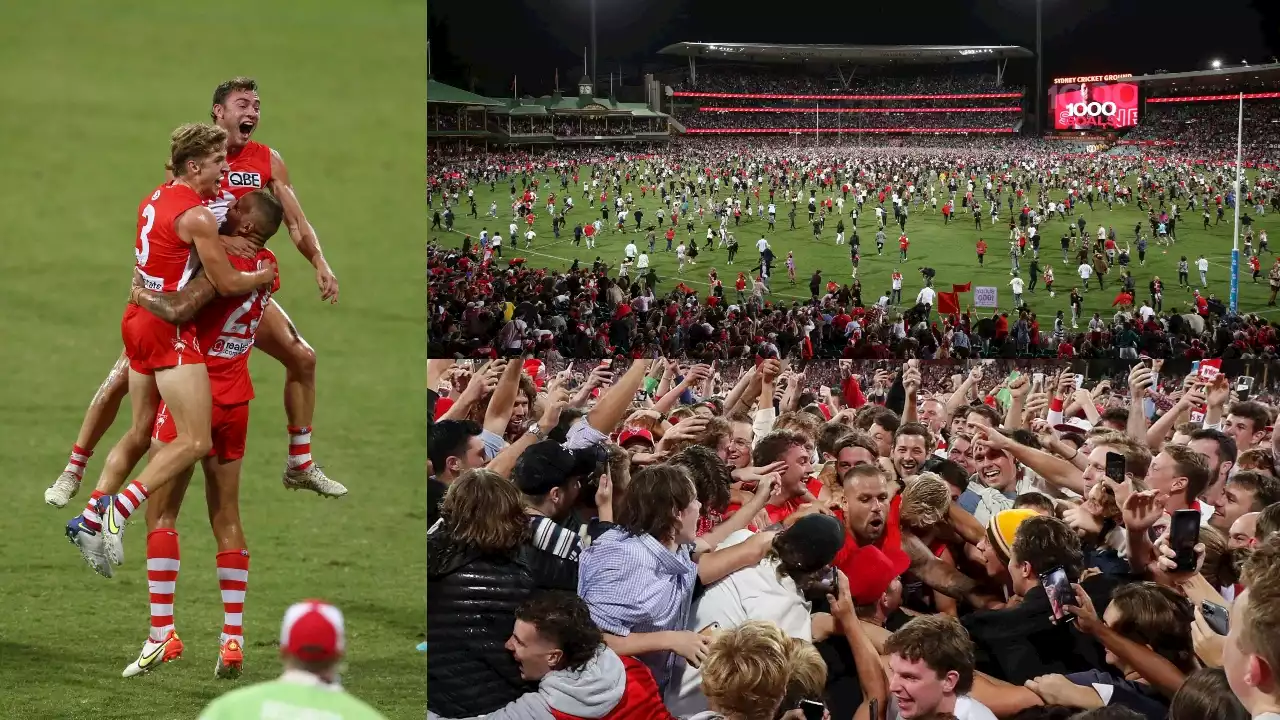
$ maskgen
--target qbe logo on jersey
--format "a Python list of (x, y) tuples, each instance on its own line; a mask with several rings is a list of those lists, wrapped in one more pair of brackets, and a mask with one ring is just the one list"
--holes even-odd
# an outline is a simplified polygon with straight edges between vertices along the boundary
[(228, 185), (231, 187), (241, 187), (262, 188), (262, 177), (260, 173), (239, 171), (234, 171), (227, 174)]

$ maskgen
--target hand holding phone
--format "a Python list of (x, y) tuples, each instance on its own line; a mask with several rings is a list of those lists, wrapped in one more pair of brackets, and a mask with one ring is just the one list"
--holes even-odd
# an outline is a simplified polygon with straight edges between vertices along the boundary
[(820, 702), (805, 699), (801, 700), (798, 707), (803, 712), (805, 720), (823, 720), (826, 710), (824, 705)]
[(1238, 401), (1243, 402), (1248, 400), (1254, 386), (1255, 379), (1250, 376), (1241, 376), (1237, 381), (1235, 389), (1237, 394)]
[(1218, 604), (1207, 601), (1202, 601), (1200, 605), (1200, 612), (1206, 622), (1213, 631), (1219, 635), (1224, 636), (1228, 635), (1229, 629), (1229, 613), (1228, 609)]
[(1064, 608), (1068, 605), (1076, 605), (1076, 600), (1073, 589), (1065, 568), (1058, 566), (1046, 572), (1041, 575), (1041, 583), (1049, 599), (1051, 610), (1051, 618), (1055, 624), (1060, 623), (1075, 623), (1076, 617)]
[(1192, 509), (1177, 510), (1173, 515), (1169, 531), (1169, 546), (1174, 553), (1175, 571), (1180, 573), (1193, 572), (1196, 568), (1196, 555), (1195, 548), (1199, 541), (1199, 533), (1201, 517), (1199, 511)]
[(1105, 473), (1107, 478), (1119, 484), (1125, 482), (1126, 466), (1126, 460), (1123, 454), (1112, 452), (1107, 452)]

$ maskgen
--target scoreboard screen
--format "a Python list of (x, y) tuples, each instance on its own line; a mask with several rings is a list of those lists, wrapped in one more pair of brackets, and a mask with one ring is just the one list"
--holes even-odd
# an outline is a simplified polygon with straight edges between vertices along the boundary
[(1138, 87), (1135, 83), (1123, 82), (1054, 83), (1049, 90), (1049, 107), (1053, 115), (1055, 130), (1116, 130), (1132, 127), (1138, 123)]

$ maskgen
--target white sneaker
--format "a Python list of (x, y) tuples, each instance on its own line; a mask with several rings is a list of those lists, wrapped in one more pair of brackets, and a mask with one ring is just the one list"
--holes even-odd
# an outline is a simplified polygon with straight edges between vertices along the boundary
[(51, 486), (43, 493), (46, 504), (59, 508), (65, 507), (78, 492), (82, 479), (70, 471), (63, 471)]
[(286, 468), (282, 480), (285, 487), (292, 490), (308, 489), (324, 497), (335, 498), (345, 496), (348, 492), (347, 488), (341, 484), (328, 478), (319, 466), (313, 462), (307, 469), (301, 470)]
[(67, 523), (65, 533), (69, 541), (78, 547), (86, 563), (97, 573), (107, 578), (113, 577), (113, 568), (105, 554), (102, 532), (95, 532), (86, 526), (82, 516), (77, 516)]
[(119, 515), (114, 501), (116, 496), (112, 495), (103, 495), (98, 502), (98, 511), (102, 518), (102, 535), (104, 551), (107, 559), (116, 566), (122, 565), (124, 560), (123, 535), (127, 520)]
[(122, 673), (123, 677), (133, 677), (147, 673), (165, 664), (180, 658), (185, 647), (174, 630), (170, 630), (164, 639), (158, 642), (152, 640), (148, 637), (137, 659), (128, 665)]

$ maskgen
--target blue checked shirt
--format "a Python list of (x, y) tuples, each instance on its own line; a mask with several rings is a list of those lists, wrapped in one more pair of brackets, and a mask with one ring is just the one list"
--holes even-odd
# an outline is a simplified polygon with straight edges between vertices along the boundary
[[(635, 536), (616, 528), (607, 532), (583, 551), (580, 562), (578, 591), (589, 607), (592, 618), (603, 632), (619, 636), (665, 631), (681, 631), (686, 630), (698, 568), (689, 555), (693, 546), (686, 546), (673, 553), (650, 535)], [(660, 690), (664, 690), (675, 673), (683, 673), (684, 659), (669, 650), (638, 656), (652, 671)]]

